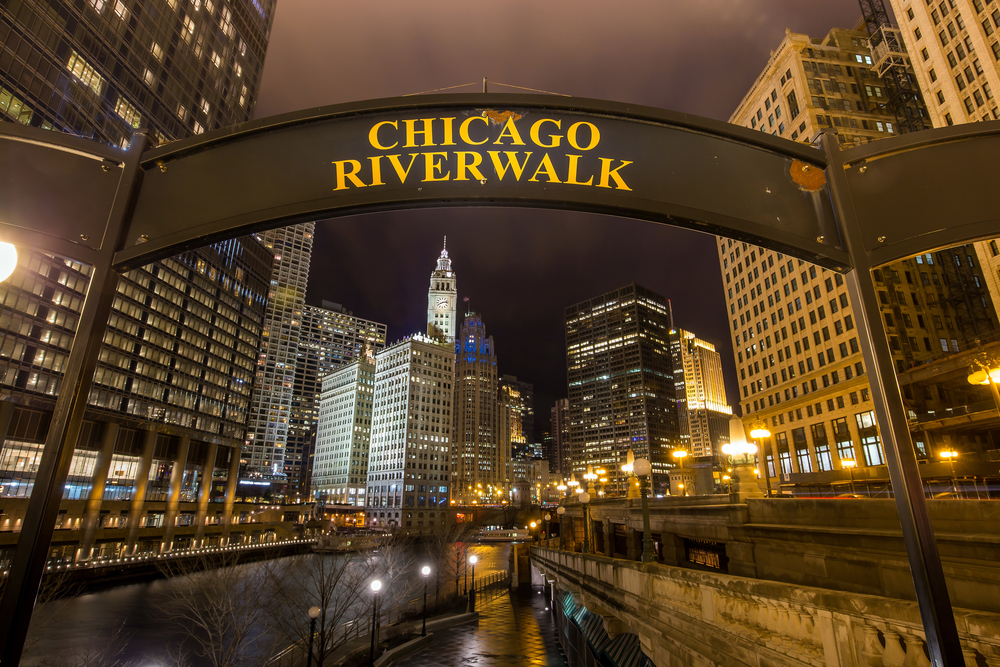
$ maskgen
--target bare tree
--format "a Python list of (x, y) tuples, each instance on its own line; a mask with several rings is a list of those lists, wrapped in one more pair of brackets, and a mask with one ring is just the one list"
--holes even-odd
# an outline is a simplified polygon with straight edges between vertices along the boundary
[(272, 656), (275, 645), (272, 617), (268, 612), (276, 585), (281, 580), (274, 560), (240, 564), (238, 554), (225, 554), (221, 562), (187, 558), (162, 564), (161, 569), (172, 579), (169, 583), (164, 613), (193, 644), (195, 653), (208, 661), (214, 667), (242, 667), (262, 664)]
[(448, 530), (437, 533), (426, 542), (428, 553), (434, 569), (435, 579), (435, 605), (439, 603), (442, 580), (448, 581), (454, 578), (456, 582), (454, 595), (458, 596), (458, 578), (461, 572), (464, 544), (475, 530), (469, 523), (456, 523)]
[(299, 556), (287, 561), (283, 574), (274, 587), (275, 594), (272, 602), (270, 615), (275, 628), (286, 643), (299, 646), (304, 654), (309, 650), (310, 619), (307, 612), (314, 606), (319, 609), (312, 646), (313, 658), (319, 665), (347, 640), (350, 633), (355, 631), (354, 624), (363, 623), (371, 604), (368, 584), (372, 577), (372, 563), (368, 554), (343, 553), (330, 555), (320, 554)]

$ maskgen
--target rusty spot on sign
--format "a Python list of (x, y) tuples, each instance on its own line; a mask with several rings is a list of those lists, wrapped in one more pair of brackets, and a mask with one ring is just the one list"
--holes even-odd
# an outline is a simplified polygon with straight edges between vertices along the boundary
[(798, 160), (793, 160), (791, 165), (790, 172), (792, 179), (799, 187), (803, 191), (813, 192), (822, 189), (826, 184), (825, 174), (823, 170)]
[(515, 121), (519, 120), (522, 116), (512, 111), (506, 111), (500, 112), (490, 109), (486, 109), (482, 111), (482, 115), (490, 119), (493, 123), (498, 124), (506, 123), (509, 118)]

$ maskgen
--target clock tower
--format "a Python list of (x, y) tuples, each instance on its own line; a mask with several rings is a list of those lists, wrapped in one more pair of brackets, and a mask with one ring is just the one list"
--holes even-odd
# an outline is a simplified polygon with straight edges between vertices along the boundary
[(435, 270), (431, 273), (428, 295), (428, 331), (433, 326), (440, 330), (448, 342), (454, 342), (457, 329), (457, 276), (453, 270), (446, 246), (446, 236), (444, 246), (438, 259)]

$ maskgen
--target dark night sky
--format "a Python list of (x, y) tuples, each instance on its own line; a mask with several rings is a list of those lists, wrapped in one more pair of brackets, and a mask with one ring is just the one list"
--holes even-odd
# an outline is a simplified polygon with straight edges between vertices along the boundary
[[(856, 0), (626, 0), (622, 2), (509, 0), (493, 3), (392, 0), (378, 3), (319, 0), (279, 0), (255, 116), (260, 117), (323, 105), (408, 94), (478, 81), (454, 92), (475, 92), (488, 76), (491, 92), (520, 92), (495, 82), (585, 97), (642, 104), (726, 120), (759, 74), (787, 28), (821, 38), (831, 27), (852, 27), (861, 14)], [(307, 296), (310, 304), (325, 299), (342, 303), (357, 315), (387, 323), (390, 342), (425, 328), (428, 279), (446, 233), (461, 296), (469, 296), (496, 342), (500, 371), (535, 384), (538, 431), (548, 426), (548, 407), (566, 392), (563, 307), (634, 281), (671, 298), (675, 323), (716, 344), (722, 355), (731, 402), (736, 402), (736, 379), (720, 274), (712, 237), (645, 222), (585, 213), (515, 209), (455, 208), (372, 214), (319, 223)]]

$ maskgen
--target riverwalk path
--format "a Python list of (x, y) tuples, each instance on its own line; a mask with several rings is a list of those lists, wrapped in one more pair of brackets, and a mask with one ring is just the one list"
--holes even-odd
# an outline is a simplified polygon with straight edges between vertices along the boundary
[(426, 648), (398, 663), (411, 667), (461, 667), (474, 666), (489, 667), (524, 666), (566, 667), (567, 663), (558, 642), (555, 621), (544, 595), (538, 587), (511, 590), (480, 605), (478, 621), (434, 633), (433, 640)]

